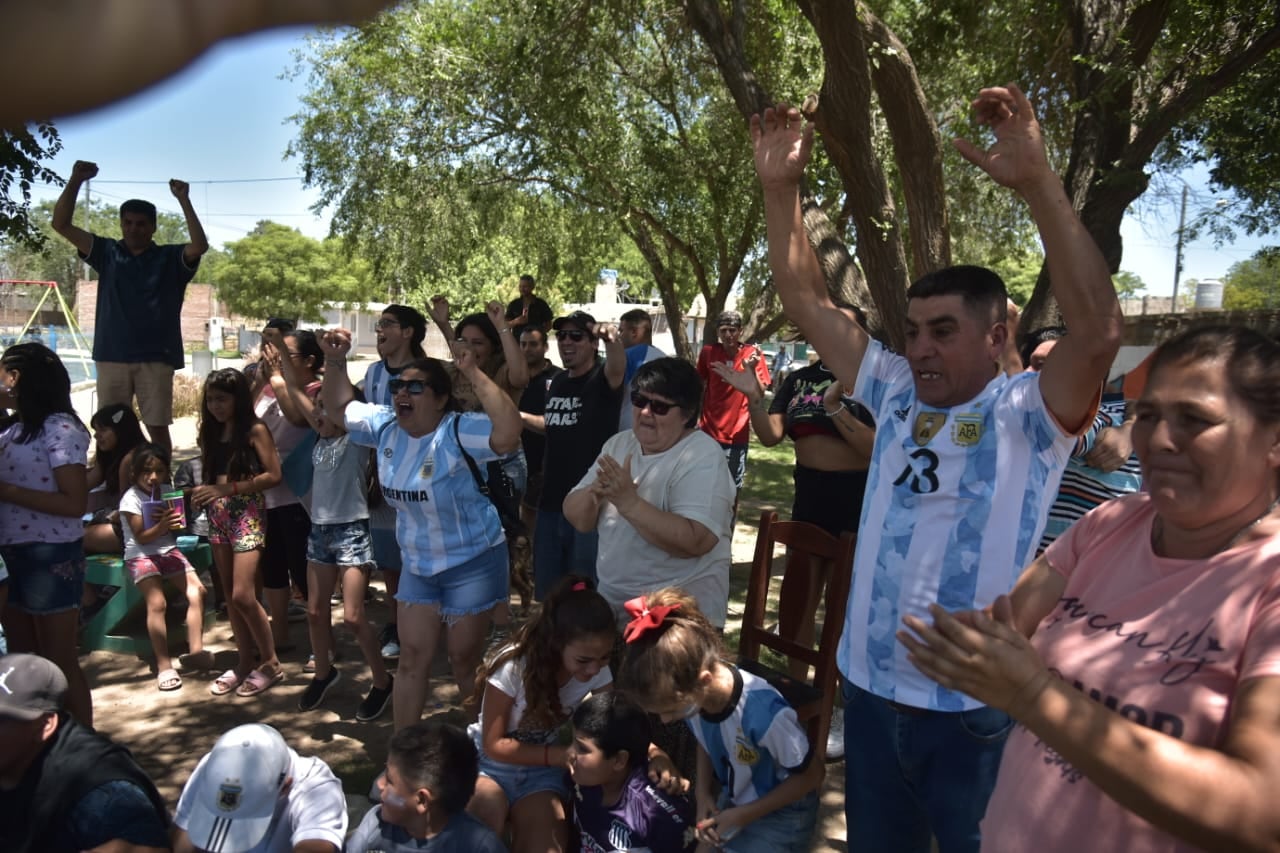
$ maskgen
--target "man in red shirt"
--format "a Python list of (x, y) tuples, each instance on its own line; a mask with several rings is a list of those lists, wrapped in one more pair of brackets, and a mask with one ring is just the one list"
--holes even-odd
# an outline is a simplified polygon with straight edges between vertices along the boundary
[(771, 380), (763, 352), (753, 344), (742, 345), (739, 340), (742, 327), (742, 316), (734, 310), (720, 313), (717, 323), (718, 343), (703, 346), (696, 368), (704, 383), (704, 399), (700, 428), (718, 442), (725, 451), (730, 473), (739, 491), (743, 484), (749, 440), (749, 399), (712, 370), (712, 363), (723, 362), (735, 371), (754, 370), (762, 385), (767, 387)]

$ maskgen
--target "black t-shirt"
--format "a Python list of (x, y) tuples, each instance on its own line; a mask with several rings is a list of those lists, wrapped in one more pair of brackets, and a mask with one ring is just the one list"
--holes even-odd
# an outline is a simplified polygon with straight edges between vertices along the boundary
[[(527, 313), (528, 325), (548, 330), (553, 320), (553, 314), (548, 303), (535, 295), (530, 302)], [(525, 310), (522, 298), (518, 297), (507, 305), (504, 318), (511, 320), (521, 315)]]
[[(776, 390), (769, 410), (769, 414), (783, 414), (786, 434), (793, 440), (813, 434), (839, 435), (835, 425), (823, 406), (823, 395), (836, 378), (820, 361), (788, 374)], [(852, 414), (866, 425), (874, 427), (874, 418), (860, 405), (855, 403), (850, 406)]]
[[(548, 362), (547, 367), (537, 375), (531, 376), (521, 395), (518, 406), (520, 411), (533, 415), (544, 415), (547, 395), (552, 379), (563, 370), (557, 366)], [(541, 473), (545, 448), (545, 439), (542, 434), (525, 428), (522, 433), (522, 443), (529, 472)]]
[(544, 460), (544, 483), (539, 509), (561, 512), (564, 499), (593, 463), (607, 439), (617, 432), (623, 388), (610, 388), (602, 363), (576, 379), (565, 370), (554, 377), (548, 390), (545, 409), (546, 441)]

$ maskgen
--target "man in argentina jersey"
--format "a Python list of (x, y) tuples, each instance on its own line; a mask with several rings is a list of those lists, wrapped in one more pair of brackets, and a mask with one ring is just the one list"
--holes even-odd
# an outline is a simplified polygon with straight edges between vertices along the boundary
[(798, 111), (783, 105), (752, 120), (756, 169), (764, 191), (770, 265), (786, 314), (824, 356), (824, 362), (876, 417), (877, 431), (861, 518), (853, 581), (837, 660), (846, 679), (846, 819), (860, 851), (928, 851), (933, 836), (943, 852), (978, 850), (978, 830), (1011, 722), (1006, 715), (939, 686), (916, 671), (895, 636), (907, 614), (930, 620), (926, 607), (935, 602), (950, 611), (984, 607), (1010, 589), (1034, 552), (1074, 438), (1092, 419), (1101, 385), (1119, 345), (1123, 322), (1105, 260), (1071, 208), (1061, 182), (1049, 167), (1033, 110), (1022, 92), (1013, 86), (982, 90), (974, 104), (980, 120), (991, 127), (996, 141), (986, 152), (963, 140), (955, 141), (962, 156), (1023, 198), (1041, 233), (1055, 299), (1072, 334), (1055, 349), (1039, 374), (1002, 375), (996, 365), (1007, 341), (1006, 290), (998, 275), (981, 267), (950, 267), (928, 274), (908, 289), (905, 355), (890, 352), (834, 307), (803, 225), (798, 187), (814, 138)]

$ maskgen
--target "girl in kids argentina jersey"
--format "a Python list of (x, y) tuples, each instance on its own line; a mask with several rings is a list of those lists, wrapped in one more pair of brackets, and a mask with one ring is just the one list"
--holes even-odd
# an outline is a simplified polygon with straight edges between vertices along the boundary
[(327, 332), (322, 343), (327, 364), (321, 398), (330, 417), (342, 415), (352, 443), (376, 448), (378, 475), (386, 501), (397, 509), (397, 539), (403, 553), (403, 569), (396, 597), (401, 653), (392, 699), (396, 730), (419, 720), (429, 687), (430, 669), (442, 626), (448, 623), (448, 651), (462, 696), (470, 696), (494, 607), (508, 597), (507, 550), (498, 512), (477, 487), (466, 457), (481, 465), (511, 452), (518, 446), (523, 423), (513, 402), (482, 372), (468, 347), (455, 346), (455, 364), (472, 383), (485, 413), (457, 413), (447, 372), (437, 359), (413, 360), (388, 384), (393, 395), (393, 407), (353, 402), (352, 388), (346, 377), (346, 356), (351, 347), (350, 331), (338, 329)]
[[(813, 759), (811, 745), (792, 708), (767, 682), (724, 662), (720, 634), (698, 609), (694, 600), (678, 588), (669, 587), (625, 603), (633, 618), (624, 631), (627, 649), (618, 683), (639, 706), (666, 722), (685, 719), (699, 744), (695, 794), (698, 840), (723, 850), (767, 853), (808, 851), (819, 805), (816, 790), (823, 777), (823, 764)], [(721, 787), (718, 797), (713, 792), (714, 782)]]

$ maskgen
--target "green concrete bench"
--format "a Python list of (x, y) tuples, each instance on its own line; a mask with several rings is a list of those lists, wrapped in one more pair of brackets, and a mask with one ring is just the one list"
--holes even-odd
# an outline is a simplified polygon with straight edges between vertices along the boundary
[[(116, 589), (109, 599), (80, 628), (80, 648), (85, 651), (100, 650), (151, 657), (152, 651), (145, 624), (145, 599), (129, 577), (121, 555), (95, 554), (86, 556), (85, 582)], [(208, 543), (197, 543), (191, 546), (179, 546), (197, 572), (212, 567), (212, 552)], [(186, 598), (182, 598), (182, 618), (169, 620), (168, 635), (170, 643), (185, 640), (186, 632), (185, 622)], [(206, 597), (205, 627), (209, 627), (215, 621), (216, 613), (212, 608), (212, 589)]]

